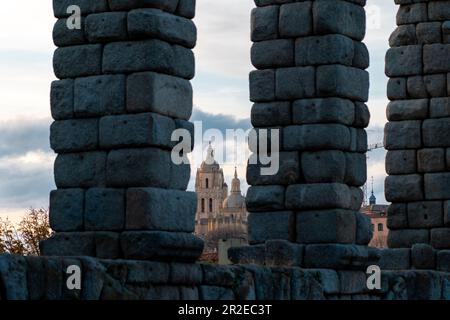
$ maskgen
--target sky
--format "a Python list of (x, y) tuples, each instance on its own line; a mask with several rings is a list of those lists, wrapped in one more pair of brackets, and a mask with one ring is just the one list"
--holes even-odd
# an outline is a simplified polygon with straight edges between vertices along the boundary
[[(52, 29), (56, 20), (52, 15), (51, 0), (17, 0), (13, 1), (2, 1), (0, 11), (0, 95), (0, 217), (8, 216), (14, 222), (31, 207), (48, 207), (48, 193), (54, 188), (53, 175), (53, 163), (55, 155), (49, 148), (49, 127), (51, 123), (49, 100), (50, 83), (55, 79), (52, 68), (52, 56), (55, 48), (52, 41)], [(194, 90), (194, 113), (191, 121), (203, 121), (203, 128), (236, 129), (247, 129), (251, 127), (249, 117), (252, 104), (248, 100), (248, 74), (253, 68), (250, 62), (250, 12), (254, 5), (253, 0), (197, 0), (197, 15), (194, 20), (198, 29), (198, 42), (194, 51), (196, 58), (196, 76), (192, 82)], [(397, 9), (392, 0), (367, 0), (368, 31), (365, 41), (371, 56), (371, 66), (369, 70), (371, 81), (369, 108), (372, 114), (371, 123), (368, 129), (369, 143), (382, 142), (387, 101), (385, 91), (387, 80), (384, 74), (384, 58), (388, 45), (388, 37), (395, 27), (395, 14)], [(384, 166), (385, 151), (381, 149), (368, 153), (368, 177), (374, 176), (374, 190), (380, 204), (385, 202), (383, 191), (385, 173)], [(223, 164), (226, 180), (230, 181), (236, 165), (241, 179), (244, 194), (247, 188), (245, 181), (245, 163), (229, 161)], [(193, 180), (188, 188), (193, 189)], [(195, 176), (195, 162), (192, 172)]]

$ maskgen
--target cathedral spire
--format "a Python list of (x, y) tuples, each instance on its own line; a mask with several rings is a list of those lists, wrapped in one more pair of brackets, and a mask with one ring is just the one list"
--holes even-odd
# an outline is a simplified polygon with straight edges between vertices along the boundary
[(240, 184), (240, 180), (238, 178), (237, 171), (237, 167), (235, 167), (235, 171), (233, 180), (232, 181), (231, 193), (241, 193)]
[(212, 148), (211, 141), (209, 141), (209, 145), (207, 150), (207, 154), (206, 163), (209, 164), (214, 164), (215, 161), (214, 156), (214, 149)]

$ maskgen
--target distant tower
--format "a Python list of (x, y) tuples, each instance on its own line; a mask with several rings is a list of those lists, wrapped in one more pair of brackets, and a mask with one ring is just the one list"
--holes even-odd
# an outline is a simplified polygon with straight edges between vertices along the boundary
[(372, 183), (372, 188), (371, 195), (369, 199), (369, 205), (375, 205), (376, 203), (376, 198), (374, 194), (374, 190), (373, 183), (374, 180), (372, 176), (371, 180), (372, 178), (371, 185)]
[(202, 162), (201, 167), (197, 170), (195, 188), (198, 199), (198, 205), (196, 215), (196, 224), (195, 233), (201, 236), (204, 236), (209, 232), (217, 228), (218, 220), (222, 208), (222, 204), (228, 194), (228, 186), (225, 182), (223, 172), (219, 165), (214, 158), (214, 151), (210, 142), (207, 151), (206, 160)]

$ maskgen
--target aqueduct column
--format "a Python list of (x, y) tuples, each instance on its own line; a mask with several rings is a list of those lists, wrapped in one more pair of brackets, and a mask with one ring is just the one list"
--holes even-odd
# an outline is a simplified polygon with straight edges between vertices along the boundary
[(400, 5), (397, 17), (398, 27), (390, 38), (390, 48), (386, 57), (386, 73), (390, 78), (388, 86), (388, 96), (391, 101), (387, 109), (388, 124), (385, 129), (385, 146), (388, 151), (386, 162), (386, 170), (389, 176), (386, 180), (386, 199), (392, 202), (388, 216), (388, 226), (391, 230), (388, 243), (391, 248), (412, 248), (413, 257), (427, 252), (428, 259), (427, 267), (432, 269), (435, 265), (432, 247), (422, 244), (428, 244), (437, 249), (450, 249), (450, 80), (450, 23), (450, 1), (415, 1), (395, 0)]
[[(51, 96), (52, 115), (55, 120), (51, 127), (51, 146), (58, 155), (54, 167), (57, 190), (52, 191), (50, 198), (50, 223), (56, 234), (42, 245), (43, 255), (72, 255), (112, 258), (195, 261), (202, 252), (204, 242), (193, 236), (196, 205), (196, 194), (185, 191), (190, 177), (190, 164), (176, 165), (171, 161), (171, 151), (175, 143), (171, 141), (171, 133), (179, 127), (193, 132), (193, 125), (188, 121), (192, 111), (192, 89), (189, 80), (194, 77), (195, 63), (192, 49), (196, 42), (196, 27), (192, 21), (195, 11), (195, 0), (158, 0), (150, 1), (128, 0), (54, 0), (54, 14), (58, 19), (54, 29), (54, 42), (59, 47), (54, 54), (54, 71), (59, 80), (52, 83)], [(78, 5), (81, 10), (81, 29), (72, 30), (67, 26), (68, 5)]]
[(366, 46), (361, 42), (365, 35), (365, 0), (331, 1), (324, 0), (304, 1), (255, 0), (257, 7), (252, 11), (251, 37), (254, 42), (251, 53), (252, 63), (258, 69), (250, 73), (250, 99), (255, 103), (252, 109), (252, 123), (256, 129), (280, 128), (280, 170), (276, 175), (263, 176), (260, 171), (261, 165), (248, 165), (247, 180), (251, 186), (247, 195), (247, 208), (250, 213), (249, 224), (250, 247), (230, 250), (230, 255), (233, 261), (298, 265), (309, 267), (341, 268), (364, 265), (368, 258), (367, 245), (371, 239), (370, 220), (358, 212), (364, 199), (361, 188), (366, 180), (366, 165), (367, 137), (364, 128), (368, 125), (370, 114), (364, 102), (368, 101), (369, 75), (365, 70), (369, 65), (369, 56)]

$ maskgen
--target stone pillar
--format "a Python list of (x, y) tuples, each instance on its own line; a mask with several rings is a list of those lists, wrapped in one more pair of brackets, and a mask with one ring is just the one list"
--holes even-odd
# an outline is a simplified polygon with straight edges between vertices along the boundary
[[(450, 249), (450, 85), (449, 79), (450, 67), (450, 24), (445, 20), (450, 20), (450, 1), (417, 1), (395, 0), (400, 5), (397, 17), (398, 27), (390, 37), (390, 47), (386, 57), (386, 73), (390, 78), (387, 90), (390, 101), (387, 110), (388, 123), (385, 129), (385, 146), (388, 151), (386, 161), (386, 170), (389, 176), (386, 180), (386, 199), (392, 203), (388, 213), (388, 226), (390, 230), (388, 242), (390, 248), (413, 248), (413, 253), (428, 244), (437, 249)], [(419, 242), (423, 245), (412, 247)], [(433, 264), (435, 259), (427, 259)]]
[(258, 69), (250, 73), (250, 99), (255, 103), (252, 109), (251, 120), (256, 130), (271, 128), (280, 129), (280, 168), (277, 174), (270, 176), (261, 176), (260, 165), (248, 164), (247, 180), (250, 186), (247, 196), (247, 208), (250, 213), (249, 226), (250, 247), (229, 250), (230, 257), (235, 262), (245, 262), (286, 265), (300, 265), (307, 268), (339, 268), (362, 266), (368, 258), (367, 245), (371, 239), (370, 220), (359, 212), (364, 197), (361, 188), (366, 182), (366, 164), (367, 136), (364, 128), (368, 125), (370, 114), (364, 102), (368, 101), (369, 75), (365, 70), (369, 65), (369, 53), (362, 41), (365, 35), (365, 0), (333, 1), (322, 0), (304, 1), (255, 0), (257, 7), (251, 13), (251, 38), (254, 43), (251, 52), (252, 63)]
[[(55, 76), (60, 79), (51, 84), (51, 111), (55, 121), (51, 127), (51, 147), (58, 154), (54, 167), (57, 190), (50, 192), (50, 224), (56, 235), (41, 244), (43, 255), (84, 256), (113, 259), (117, 258), (153, 260), (195, 261), (202, 252), (203, 242), (193, 235), (197, 200), (194, 193), (185, 191), (190, 177), (190, 164), (176, 165), (171, 161), (171, 151), (176, 142), (171, 141), (171, 134), (175, 129), (184, 128), (193, 133), (193, 124), (188, 122), (192, 111), (192, 88), (189, 80), (194, 77), (195, 67), (194, 55), (191, 50), (196, 45), (196, 27), (191, 20), (195, 13), (195, 0), (157, 0), (153, 1), (123, 0), (53, 0), (54, 14), (58, 18), (53, 31), (54, 43), (58, 46), (53, 59)], [(67, 25), (68, 5), (78, 5), (81, 10), (81, 29), (70, 30)]]

